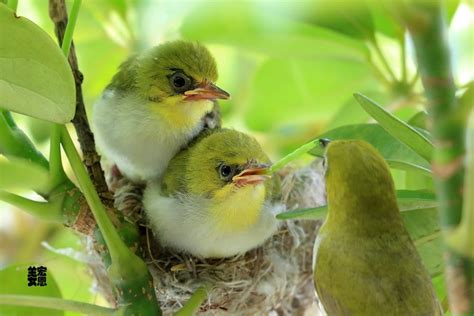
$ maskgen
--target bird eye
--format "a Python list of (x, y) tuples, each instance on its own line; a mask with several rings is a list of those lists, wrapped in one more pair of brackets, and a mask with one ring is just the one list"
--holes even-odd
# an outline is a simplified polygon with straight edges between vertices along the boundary
[(175, 92), (180, 93), (184, 92), (190, 89), (192, 84), (192, 80), (181, 72), (175, 72), (175, 73), (171, 75), (169, 79), (171, 87), (173, 88)]
[(228, 165), (222, 164), (221, 164), (218, 169), (219, 176), (224, 180), (229, 181), (233, 174), (233, 167)]

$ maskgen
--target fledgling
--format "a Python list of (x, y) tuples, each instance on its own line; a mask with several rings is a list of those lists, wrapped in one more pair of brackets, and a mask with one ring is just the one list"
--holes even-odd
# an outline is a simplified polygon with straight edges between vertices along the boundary
[(229, 94), (214, 84), (217, 79), (217, 72), (215, 60), (206, 48), (200, 44), (181, 41), (175, 41), (162, 44), (137, 55), (132, 56), (121, 65), (119, 70), (105, 90), (101, 98), (94, 107), (93, 122), (97, 144), (100, 149), (118, 168), (121, 173), (133, 180), (139, 181), (160, 177), (167, 166), (170, 159), (183, 147), (203, 130), (209, 115), (218, 110), (216, 100), (229, 98)]
[(329, 142), (326, 149), (326, 181), (328, 208), (328, 215), (315, 240), (314, 275), (315, 287), (320, 300), (328, 315), (442, 315), (430, 278), (405, 227), (398, 208), (393, 181), (388, 167), (382, 156), (367, 142), (356, 140)]
[(183, 251), (199, 257), (210, 258), (228, 257), (245, 252), (260, 245), (274, 233), (278, 226), (275, 214), (283, 211), (283, 205), (276, 201), (277, 183), (265, 173), (271, 162), (255, 139), (238, 131), (226, 129), (206, 131), (188, 147), (172, 159), (164, 175), (162, 185), (158, 182), (149, 183), (144, 194), (144, 208), (154, 231), (161, 245)]

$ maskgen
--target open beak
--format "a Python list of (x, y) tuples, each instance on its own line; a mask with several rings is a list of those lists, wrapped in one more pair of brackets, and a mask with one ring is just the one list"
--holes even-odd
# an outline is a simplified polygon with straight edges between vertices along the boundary
[(224, 99), (228, 99), (231, 95), (211, 82), (205, 80), (196, 87), (198, 88), (184, 92), (185, 100), (207, 100)]
[(232, 178), (233, 183), (237, 185), (237, 186), (254, 185), (262, 183), (266, 180), (271, 178), (271, 176), (267, 174), (268, 166), (263, 166), (251, 167), (244, 170)]

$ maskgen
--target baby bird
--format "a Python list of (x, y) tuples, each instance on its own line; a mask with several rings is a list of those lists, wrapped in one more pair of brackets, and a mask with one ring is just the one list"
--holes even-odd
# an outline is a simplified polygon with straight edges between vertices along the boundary
[(228, 99), (229, 94), (214, 84), (217, 79), (217, 72), (215, 60), (206, 48), (200, 44), (181, 41), (175, 41), (162, 44), (137, 55), (132, 56), (121, 65), (119, 70), (105, 90), (101, 98), (94, 107), (93, 124), (98, 147), (118, 167), (119, 171), (131, 180), (140, 181), (160, 177), (166, 168), (170, 159), (184, 146), (204, 129), (207, 115), (216, 110), (216, 99)]
[(189, 146), (172, 159), (163, 177), (163, 183), (149, 183), (144, 193), (144, 207), (153, 229), (161, 245), (189, 253), (195, 256), (207, 258), (221, 258), (243, 253), (260, 245), (274, 233), (278, 226), (275, 215), (283, 210), (284, 206), (276, 200), (276, 182), (265, 174), (271, 162), (255, 139), (238, 131), (226, 129), (216, 129), (205, 132)]

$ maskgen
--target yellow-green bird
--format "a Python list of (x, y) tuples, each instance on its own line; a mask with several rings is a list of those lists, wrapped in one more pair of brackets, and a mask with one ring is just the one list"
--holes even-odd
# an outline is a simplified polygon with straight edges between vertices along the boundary
[(397, 204), (393, 181), (386, 162), (373, 146), (363, 141), (355, 140), (329, 142), (326, 149), (326, 170), (328, 214), (315, 242), (314, 257), (314, 280), (317, 293), (322, 304), (328, 315), (405, 315), (442, 315), (430, 278), (405, 227)]
[(283, 205), (278, 202), (274, 194), (277, 190), (275, 181), (265, 174), (271, 162), (255, 139), (243, 133), (228, 129), (217, 129), (204, 132), (189, 146), (172, 159), (163, 177), (162, 183), (156, 181), (148, 184), (144, 194), (144, 207), (153, 229), (161, 245), (192, 254), (199, 257), (210, 258), (228, 257), (245, 252), (260, 245), (274, 233), (278, 226), (275, 214), (283, 211)]
[(133, 180), (146, 180), (161, 176), (171, 158), (184, 146), (204, 129), (207, 121), (212, 124), (212, 115), (216, 109), (216, 99), (227, 99), (229, 94), (214, 84), (218, 75), (215, 61), (207, 49), (200, 44), (180, 41), (165, 43), (133, 56), (123, 63), (100, 99), (94, 107), (93, 122), (97, 144), (103, 153), (116, 164), (121, 173)]

